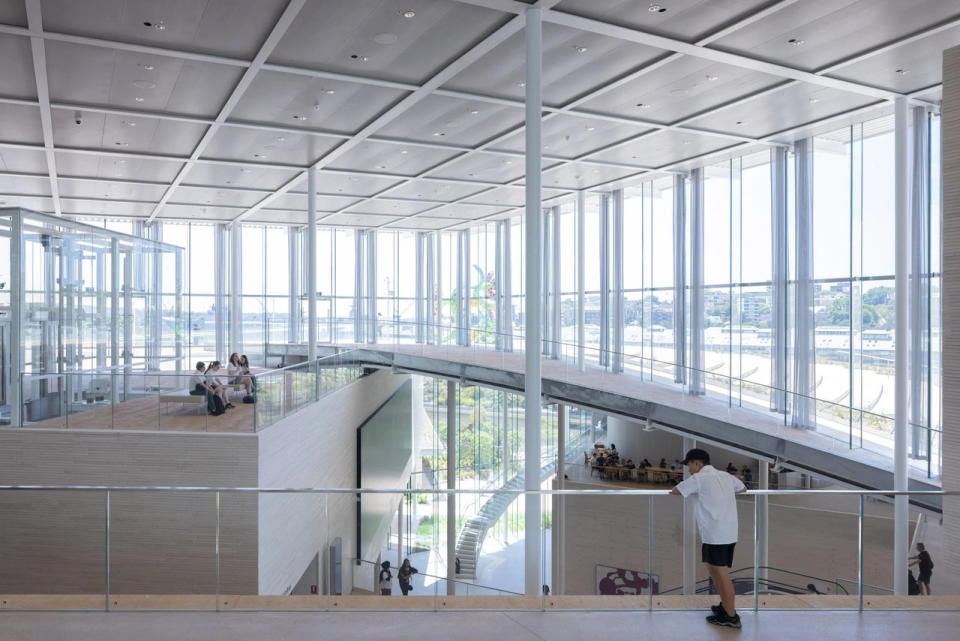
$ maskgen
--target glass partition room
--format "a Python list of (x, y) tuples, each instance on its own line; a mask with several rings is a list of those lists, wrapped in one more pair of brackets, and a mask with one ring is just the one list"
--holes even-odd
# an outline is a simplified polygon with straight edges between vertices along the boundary
[[(150, 388), (162, 386), (158, 381), (160, 371), (178, 375), (183, 370), (182, 317), (182, 250), (178, 247), (24, 209), (0, 209), (0, 408), (0, 424), (18, 426), (64, 419), (71, 414), (110, 407), (143, 394)], [(150, 384), (147, 374), (158, 374)]]

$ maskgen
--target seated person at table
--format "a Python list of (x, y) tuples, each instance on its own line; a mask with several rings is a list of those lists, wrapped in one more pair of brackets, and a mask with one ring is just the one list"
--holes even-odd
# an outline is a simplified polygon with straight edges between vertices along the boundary
[(629, 469), (634, 469), (637, 467), (636, 466), (632, 460), (633, 459), (627, 459), (625, 463), (624, 464), (624, 468)]
[(665, 458), (661, 458), (659, 465), (660, 468), (666, 468), (667, 466), (667, 464)]
[(206, 394), (207, 390), (205, 383), (204, 372), (205, 374), (205, 364), (202, 362), (197, 362), (196, 369), (190, 379), (189, 395), (201, 396)]
[(652, 467), (652, 464), (645, 458), (644, 458), (640, 465), (641, 469), (642, 468)]

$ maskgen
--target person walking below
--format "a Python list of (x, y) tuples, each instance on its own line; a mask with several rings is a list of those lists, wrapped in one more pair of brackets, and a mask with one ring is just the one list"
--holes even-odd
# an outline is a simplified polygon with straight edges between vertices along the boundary
[(688, 451), (682, 463), (690, 472), (689, 478), (677, 484), (670, 492), (686, 497), (696, 497), (695, 512), (702, 545), (702, 560), (721, 596), (721, 604), (712, 606), (713, 615), (707, 617), (707, 622), (714, 625), (741, 628), (740, 616), (735, 612), (735, 591), (729, 573), (738, 536), (737, 505), (735, 495), (746, 491), (744, 484), (734, 476), (711, 466), (709, 454), (701, 449), (695, 448)]
[(418, 570), (411, 565), (409, 559), (405, 558), (402, 563), (398, 571), (398, 576), (397, 576), (402, 595), (405, 596), (413, 589), (411, 583), (412, 575), (418, 573)]
[(388, 596), (392, 595), (392, 573), (390, 569), (390, 561), (385, 561), (381, 563), (381, 568), (378, 579), (380, 594), (384, 596)]
[(930, 583), (932, 572), (934, 565), (931, 557), (924, 544), (918, 542), (916, 546), (918, 554), (910, 558), (909, 566), (918, 565), (918, 581), (921, 595), (931, 595), (930, 587)]

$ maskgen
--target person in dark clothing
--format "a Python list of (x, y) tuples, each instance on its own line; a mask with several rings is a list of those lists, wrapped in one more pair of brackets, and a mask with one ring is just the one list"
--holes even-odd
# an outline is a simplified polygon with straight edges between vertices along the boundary
[(378, 578), (378, 583), (381, 595), (388, 596), (392, 595), (392, 573), (390, 569), (390, 561), (385, 561), (381, 563), (381, 569)]
[(403, 597), (406, 596), (413, 589), (411, 583), (412, 575), (418, 573), (418, 570), (411, 565), (409, 559), (405, 558), (399, 568), (397, 577)]
[(912, 570), (908, 570), (908, 595), (921, 595), (921, 591), (920, 586), (915, 577)]
[(917, 555), (910, 557), (909, 566), (918, 565), (918, 575), (917, 579), (920, 589), (920, 594), (931, 595), (930, 583), (932, 572), (934, 565), (930, 555), (923, 543), (917, 543)]

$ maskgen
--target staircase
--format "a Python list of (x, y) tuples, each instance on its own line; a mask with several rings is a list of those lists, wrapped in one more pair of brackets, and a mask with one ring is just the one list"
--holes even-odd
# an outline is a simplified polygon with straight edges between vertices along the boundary
[[(476, 579), (477, 563), (484, 538), (489, 528), (494, 525), (518, 496), (514, 491), (523, 489), (525, 484), (524, 474), (518, 474), (507, 482), (500, 490), (496, 490), (484, 504), (477, 515), (467, 520), (460, 531), (456, 545), (456, 556), (460, 561), (460, 570), (456, 577), (467, 579)], [(586, 433), (567, 446), (567, 462), (576, 460), (583, 443), (590, 434)], [(555, 459), (540, 469), (540, 483), (554, 474), (557, 464)]]

